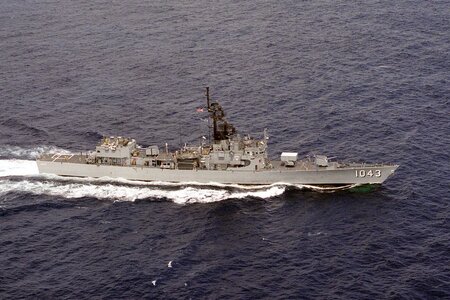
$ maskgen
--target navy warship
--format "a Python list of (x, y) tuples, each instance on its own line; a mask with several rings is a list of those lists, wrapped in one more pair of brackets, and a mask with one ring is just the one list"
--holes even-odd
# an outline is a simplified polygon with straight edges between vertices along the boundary
[(308, 185), (326, 188), (336, 188), (361, 185), (379, 185), (395, 172), (399, 165), (392, 164), (346, 163), (331, 160), (326, 155), (314, 155), (299, 160), (297, 152), (282, 152), (278, 160), (270, 160), (268, 154), (268, 143), (269, 137), (266, 129), (260, 139), (238, 133), (233, 125), (226, 120), (224, 110), (218, 102), (211, 102), (209, 88), (206, 88), (206, 107), (197, 109), (207, 111), (209, 116), (210, 140), (204, 139), (200, 145), (182, 147), (175, 151), (169, 151), (167, 144), (161, 148), (155, 145), (144, 147), (138, 145), (135, 139), (123, 137), (104, 137), (93, 151), (76, 154), (46, 153), (37, 158), (38, 172), (64, 176), (83, 177), (109, 177), (145, 181), (213, 183), (250, 185), (266, 185), (275, 183)]

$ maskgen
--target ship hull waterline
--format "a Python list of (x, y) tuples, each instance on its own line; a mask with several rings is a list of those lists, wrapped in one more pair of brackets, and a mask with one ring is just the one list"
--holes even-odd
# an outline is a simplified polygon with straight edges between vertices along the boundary
[[(39, 173), (44, 173), (62, 176), (99, 178), (103, 177), (118, 178), (123, 178), (129, 180), (144, 181), (179, 182), (214, 183), (248, 185), (266, 185), (278, 183), (329, 186), (375, 184), (382, 184), (398, 167), (397, 165), (381, 166), (365, 166), (349, 168), (305, 170), (273, 169), (256, 171), (248, 170), (189, 170), (169, 169), (129, 166), (120, 166), (96, 164), (73, 163), (61, 162), (41, 161), (37, 161)], [(379, 176), (359, 176), (362, 174), (379, 174)]]

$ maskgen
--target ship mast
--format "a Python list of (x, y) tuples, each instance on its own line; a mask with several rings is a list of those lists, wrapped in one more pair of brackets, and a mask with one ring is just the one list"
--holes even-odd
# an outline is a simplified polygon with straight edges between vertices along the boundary
[(213, 133), (214, 143), (219, 141), (228, 139), (235, 134), (236, 131), (233, 125), (227, 122), (225, 118), (225, 114), (222, 108), (218, 102), (211, 102), (209, 91), (209, 87), (206, 87), (207, 109), (210, 114), (210, 118), (213, 122)]
[[(206, 91), (207, 107), (207, 111), (210, 112), (210, 102), (209, 87), (206, 87)], [(208, 117), (208, 140), (210, 146), (211, 144), (211, 132), (210, 117)]]

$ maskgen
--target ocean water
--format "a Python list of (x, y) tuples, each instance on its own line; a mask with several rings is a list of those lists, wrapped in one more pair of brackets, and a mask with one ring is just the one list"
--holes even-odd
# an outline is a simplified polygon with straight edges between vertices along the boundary
[[(107, 1), (3, 0), (0, 7), (0, 298), (79, 299), (105, 298), (152, 299), (450, 299), (450, 33), (450, 5), (448, 1), (214, 1)], [(299, 186), (276, 185), (253, 187), (156, 182), (142, 183), (116, 179), (76, 179), (39, 175), (34, 160), (42, 152), (77, 152), (92, 149), (102, 135), (133, 136), (144, 145), (168, 143), (172, 150), (185, 143), (195, 143), (208, 131), (202, 115), (194, 110), (204, 104), (204, 86), (210, 86), (213, 100), (219, 100), (239, 132), (261, 135), (264, 128), (270, 129), (270, 157), (275, 158), (283, 151), (299, 152), (300, 157), (319, 152), (346, 161), (394, 162), (401, 165), (396, 174), (375, 191), (322, 193)]]

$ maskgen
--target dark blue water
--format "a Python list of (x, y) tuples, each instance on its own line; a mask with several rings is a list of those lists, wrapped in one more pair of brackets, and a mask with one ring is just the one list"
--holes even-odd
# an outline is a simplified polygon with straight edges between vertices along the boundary
[[(0, 7), (0, 298), (58, 298), (261, 299), (450, 299), (450, 84), (450, 5), (448, 1), (171, 1), (23, 1), (3, 0)], [(203, 87), (210, 85), (213, 99), (220, 100), (231, 122), (242, 132), (261, 134), (266, 126), (271, 134), (270, 155), (274, 159), (283, 151), (298, 151), (301, 156), (317, 152), (349, 161), (394, 162), (402, 166), (381, 188), (369, 193), (318, 193), (297, 187), (275, 186), (248, 189), (234, 186), (153, 183), (147, 185), (124, 181), (70, 179), (37, 176), (33, 159), (43, 151), (78, 151), (92, 149), (102, 135), (133, 136), (144, 144), (165, 144), (173, 149), (185, 142), (196, 142), (207, 130), (195, 108), (203, 104)]]

